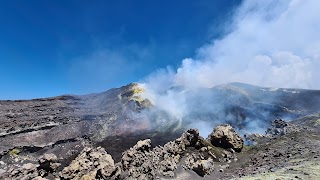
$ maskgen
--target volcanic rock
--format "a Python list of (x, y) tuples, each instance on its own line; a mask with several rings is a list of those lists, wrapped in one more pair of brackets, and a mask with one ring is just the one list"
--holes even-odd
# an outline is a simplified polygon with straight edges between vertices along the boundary
[(57, 168), (62, 164), (58, 163), (58, 159), (56, 155), (51, 153), (49, 154), (45, 154), (41, 157), (40, 158), (38, 162), (39, 162), (40, 166), (38, 168), (40, 175), (43, 176), (49, 173), (49, 172), (52, 173), (57, 170)]
[(90, 179), (103, 178), (110, 177), (111, 175), (115, 170), (116, 169), (112, 158), (104, 149), (104, 148), (99, 147), (94, 149), (86, 147), (75, 160), (73, 160), (69, 166), (64, 168), (62, 172), (60, 174), (60, 178), (67, 179)]
[(153, 179), (159, 175), (172, 177), (174, 176), (174, 172), (177, 168), (177, 165), (182, 155), (185, 151), (187, 147), (195, 146), (199, 139), (199, 131), (196, 129), (191, 129), (186, 132), (182, 134), (182, 136), (174, 141), (169, 142), (162, 147), (156, 147), (152, 150), (150, 150), (151, 145), (151, 141), (149, 139), (137, 142), (135, 146), (124, 152), (121, 161), (121, 167), (124, 173), (122, 174), (127, 174), (128, 177), (136, 179)]
[(44, 154), (39, 160), (40, 163), (50, 162), (57, 161), (57, 156), (55, 154), (49, 153), (48, 154)]
[(151, 148), (151, 140), (149, 139), (145, 139), (147, 140), (140, 141), (139, 140), (134, 148), (137, 149), (137, 150), (142, 152), (147, 151)]
[(26, 163), (28, 164), (21, 165), (23, 166), (17, 169), (8, 169), (9, 175), (8, 177), (12, 179), (32, 179), (38, 177), (38, 173), (37, 169), (38, 165), (30, 163)]
[(183, 167), (186, 169), (195, 171), (197, 174), (203, 177), (203, 176), (208, 175), (214, 170), (214, 166), (213, 159), (211, 158), (205, 159), (204, 160), (200, 154), (192, 153), (186, 157), (185, 162)]
[(205, 160), (200, 160), (196, 161), (194, 165), (193, 166), (193, 170), (198, 174), (201, 176), (203, 176), (207, 175), (211, 173), (213, 169), (213, 161), (212, 159), (209, 159)]
[(281, 136), (290, 133), (300, 131), (301, 127), (298, 126), (291, 123), (285, 121), (281, 119), (276, 119), (271, 123), (271, 127), (267, 129), (266, 134), (272, 136)]
[(235, 150), (236, 152), (240, 152), (241, 151), (243, 147), (244, 141), (236, 132), (231, 126), (226, 124), (227, 125), (220, 125), (216, 127), (213, 131), (208, 137), (207, 139), (215, 146), (224, 148), (226, 149), (231, 148)]

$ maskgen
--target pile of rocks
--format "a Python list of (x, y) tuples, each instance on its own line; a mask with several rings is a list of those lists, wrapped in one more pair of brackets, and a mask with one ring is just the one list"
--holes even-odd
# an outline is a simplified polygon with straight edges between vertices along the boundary
[[(190, 129), (181, 135), (182, 136), (174, 141), (170, 141), (163, 146), (158, 146), (152, 149), (151, 140), (149, 139), (139, 141), (130, 149), (122, 153), (121, 161), (115, 164), (111, 155), (106, 152), (104, 148), (100, 147), (95, 148), (85, 147), (82, 151), (69, 165), (59, 172), (62, 168), (57, 157), (53, 154), (46, 154), (39, 159), (37, 164), (27, 163), (20, 168), (9, 170), (9, 174), (7, 177), (14, 179), (28, 179), (48, 177), (64, 179), (153, 179), (163, 177), (174, 177), (178, 166), (182, 166), (186, 170), (191, 170), (202, 176), (209, 175), (214, 169), (214, 162), (231, 162), (229, 158), (234, 158), (235, 151), (241, 151), (243, 145), (243, 141), (239, 135), (228, 125), (222, 125), (215, 128), (206, 140), (200, 136), (198, 129)], [(183, 162), (180, 160), (184, 158)]]
[(13, 168), (13, 167), (8, 170), (6, 174), (9, 179), (32, 179), (36, 178), (38, 179), (42, 179), (42, 177), (46, 176), (50, 173), (54, 173), (58, 168), (61, 164), (58, 161), (58, 159), (56, 155), (52, 154), (44, 154), (44, 155), (40, 157), (37, 164), (33, 163), (27, 163), (18, 168)]
[(185, 151), (187, 147), (195, 146), (199, 139), (199, 131), (196, 129), (190, 129), (181, 136), (181, 137), (174, 141), (169, 142), (162, 147), (156, 147), (151, 151), (151, 141), (148, 139), (143, 141), (139, 141), (134, 147), (129, 150), (124, 152), (121, 162), (122, 176), (128, 176), (133, 178), (150, 179), (154, 178), (158, 176), (165, 176), (172, 177), (174, 176), (174, 172), (177, 168), (177, 165)]
[(199, 153), (193, 153), (189, 155), (187, 155), (187, 156), (184, 163), (184, 169), (192, 170), (196, 172), (198, 175), (203, 176), (210, 174), (214, 169), (214, 161), (211, 157), (206, 159)]
[(296, 132), (300, 131), (301, 129), (302, 128), (298, 126), (291, 123), (285, 121), (281, 119), (277, 119), (273, 121), (272, 120), (271, 127), (267, 129), (266, 134), (267, 135), (272, 137), (285, 135), (289, 133)]
[(111, 176), (112, 174), (115, 170), (115, 165), (111, 155), (110, 155), (104, 150), (105, 149), (100, 147), (96, 148), (90, 148), (86, 147), (80, 154), (76, 159), (72, 161), (70, 165), (66, 167), (60, 172), (59, 177), (63, 179), (99, 179), (99, 178), (103, 179)]
[[(230, 161), (230, 158), (236, 158), (232, 154), (236, 151), (241, 151), (243, 144), (243, 140), (234, 130), (230, 125), (221, 125), (214, 129), (214, 130), (208, 138), (209, 142), (205, 140), (199, 135), (199, 131), (196, 129), (191, 129), (184, 133), (181, 137), (174, 141), (169, 142), (162, 147), (156, 147), (151, 150), (151, 141), (148, 139), (143, 141), (139, 141), (133, 148), (123, 153), (120, 168), (122, 171), (121, 176), (139, 179), (151, 179), (162, 176), (174, 177), (174, 173), (177, 168), (178, 164), (183, 156), (186, 156), (183, 166), (186, 169), (195, 171), (198, 175), (203, 176), (209, 175), (214, 170), (214, 161), (223, 161), (217, 157), (213, 152), (213, 146), (223, 147), (231, 151), (221, 151), (223, 152), (220, 156), (227, 160), (224, 162)], [(187, 153), (188, 147), (195, 149), (191, 154)]]
[[(199, 132), (197, 129), (190, 129), (179, 138), (174, 141), (169, 142), (162, 147), (161, 146), (151, 149), (151, 140), (149, 139), (138, 141), (136, 145), (123, 153), (120, 163), (114, 164), (111, 156), (105, 152), (103, 148), (97, 148), (97, 150), (89, 148), (85, 148), (81, 154), (67, 167), (60, 173), (60, 177), (65, 179), (84, 178), (92, 179), (97, 178), (122, 179), (122, 178), (145, 179), (153, 179), (160, 176), (173, 177), (176, 169), (181, 158), (185, 153), (186, 149), (189, 147), (201, 147)], [(208, 174), (211, 164), (213, 167), (213, 160), (208, 160), (209, 163), (197, 159), (195, 165), (192, 169), (202, 175)], [(192, 162), (191, 159), (189, 164)]]

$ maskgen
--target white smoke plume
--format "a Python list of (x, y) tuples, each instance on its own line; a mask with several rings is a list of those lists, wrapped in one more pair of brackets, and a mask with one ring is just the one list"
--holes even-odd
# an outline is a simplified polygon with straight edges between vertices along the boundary
[[(184, 104), (186, 100), (182, 92), (175, 94), (171, 92), (164, 94), (158, 94), (173, 86), (182, 86), (188, 89), (205, 88), (209, 88), (219, 84), (231, 82), (240, 82), (268, 87), (320, 89), (320, 35), (320, 13), (319, 9), (320, 5), (320, 1), (316, 0), (269, 0), (265, 1), (249, 0), (245, 0), (235, 12), (231, 22), (225, 28), (229, 33), (220, 39), (216, 40), (198, 49), (194, 58), (187, 58), (182, 61), (182, 65), (176, 71), (170, 68), (158, 71), (146, 79), (145, 84), (149, 92), (145, 95), (149, 98), (160, 108), (179, 118), (183, 118), (185, 112), (189, 110)], [(202, 128), (207, 126), (200, 123)]]
[[(218, 84), (233, 82), (241, 82), (263, 86), (272, 87), (297, 88), (320, 89), (320, 74), (318, 68), (320, 68), (320, 12), (318, 7), (320, 7), (320, 1), (314, 0), (270, 0), (266, 1), (246, 0), (239, 8), (234, 15), (233, 22), (226, 27), (232, 31), (224, 37), (200, 48), (197, 52), (196, 58), (187, 58), (182, 61), (181, 67), (177, 69), (176, 73), (173, 77), (171, 70), (166, 81), (171, 82), (175, 85), (182, 85), (188, 87), (211, 87)], [(161, 79), (165, 76), (161, 72)]]

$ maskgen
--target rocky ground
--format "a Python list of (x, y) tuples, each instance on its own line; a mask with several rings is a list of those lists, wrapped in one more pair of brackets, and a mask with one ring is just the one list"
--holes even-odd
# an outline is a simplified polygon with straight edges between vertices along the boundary
[[(152, 141), (148, 139), (138, 141), (134, 146), (122, 153), (120, 161), (114, 161), (113, 157), (102, 147), (93, 147), (88, 144), (69, 164), (63, 164), (64, 160), (58, 157), (53, 153), (46, 153), (36, 159), (19, 164), (15, 163), (9, 164), (1, 161), (1, 177), (4, 179), (26, 179), (43, 178), (52, 179), (56, 178), (65, 179), (178, 179), (296, 179), (317, 179), (320, 174), (320, 166), (318, 158), (320, 158), (320, 125), (319, 120), (320, 114), (298, 119), (289, 123), (279, 119), (274, 121), (271, 126), (265, 134), (259, 134), (246, 135), (246, 141), (255, 141), (256, 144), (250, 146), (244, 145), (244, 139), (240, 137), (230, 125), (223, 125), (216, 127), (210, 135), (205, 139), (200, 136), (197, 129), (191, 129), (181, 135), (182, 136), (161, 146), (152, 147)], [(10, 158), (19, 160), (24, 157), (17, 152), (11, 152)]]
[(320, 163), (319, 159), (320, 151), (320, 133), (319, 114), (310, 116), (293, 121), (289, 123), (281, 121), (279, 126), (279, 120), (275, 121), (271, 129), (268, 130), (266, 135), (257, 137), (256, 139), (257, 145), (246, 147), (238, 157), (240, 161), (232, 165), (234, 167), (224, 172), (227, 173), (222, 177), (241, 177), (245, 179), (277, 179), (275, 178), (284, 179), (318, 179), (320, 176)]
[[(280, 89), (276, 91), (265, 88), (235, 84), (221, 86), (211, 89), (210, 93), (223, 98), (215, 99), (217, 103), (228, 100), (228, 107), (224, 110), (227, 118), (237, 118), (230, 124), (238, 130), (243, 126), (246, 119), (259, 117), (271, 127), (264, 134), (246, 134), (243, 138), (229, 125), (217, 126), (208, 137), (202, 138), (196, 129), (185, 130), (189, 126), (178, 121), (173, 121), (164, 125), (158, 122), (172, 117), (162, 113), (145, 116), (141, 112), (153, 107), (149, 100), (141, 98), (138, 94), (143, 90), (136, 84), (131, 84), (119, 88), (110, 90), (103, 93), (92, 94), (83, 96), (62, 96), (42, 99), (11, 101), (0, 101), (0, 179), (53, 179), (57, 178), (64, 179), (214, 179), (313, 179), (319, 178), (320, 132), (319, 95), (319, 91), (297, 90)], [(264, 119), (266, 113), (273, 114), (270, 119), (277, 117), (289, 117), (294, 120), (289, 122), (278, 119), (269, 123)], [(272, 104), (266, 96), (273, 96), (277, 101)], [(210, 113), (206, 118), (215, 118), (215, 114)], [(146, 118), (154, 120), (152, 124)], [(197, 116), (192, 113), (189, 118)]]

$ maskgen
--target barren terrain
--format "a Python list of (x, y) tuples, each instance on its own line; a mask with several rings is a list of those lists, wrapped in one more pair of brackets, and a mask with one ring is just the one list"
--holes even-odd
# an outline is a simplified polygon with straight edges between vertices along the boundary
[[(199, 109), (195, 108), (189, 112), (183, 121), (176, 120), (167, 113), (160, 111), (155, 111), (156, 107), (147, 99), (143, 99), (139, 95), (142, 90), (137, 83), (109, 90), (105, 92), (81, 96), (67, 95), (49, 98), (28, 100), (0, 101), (0, 178), (19, 179), (23, 177), (31, 179), (39, 176), (50, 179), (67, 177), (65, 168), (80, 158), (81, 153), (100, 153), (101, 157), (105, 157), (110, 153), (114, 162), (114, 168), (109, 176), (105, 175), (98, 175), (101, 170), (92, 171), (98, 173), (92, 178), (134, 178), (219, 179), (276, 179), (318, 179), (320, 170), (319, 162), (320, 154), (320, 91), (312, 90), (286, 89), (275, 89), (258, 87), (239, 83), (233, 83), (200, 90), (202, 95), (191, 91), (187, 92), (188, 100), (196, 104)], [(148, 152), (159, 153), (165, 155), (183, 133), (189, 129), (192, 122), (200, 120), (207, 122), (212, 126), (212, 130), (221, 123), (220, 119), (229, 124), (244, 138), (245, 143), (241, 152), (235, 152), (229, 148), (218, 147), (217, 144), (209, 142), (205, 137), (196, 139), (201, 145), (188, 144), (184, 141), (186, 148), (179, 152), (171, 169), (161, 171), (162, 173), (149, 174), (145, 176), (139, 175), (140, 170), (130, 174), (131, 170), (136, 165), (131, 165), (127, 167), (123, 166), (125, 152), (135, 145), (140, 140), (150, 139), (150, 147), (143, 151), (136, 150), (132, 152), (148, 160)], [(267, 133), (253, 134), (247, 134), (245, 138), (243, 133), (252, 119), (257, 119), (270, 128)], [(190, 155), (195, 160), (207, 160), (210, 165), (203, 175), (199, 175), (199, 171), (191, 168), (186, 168), (186, 161), (191, 162)], [(54, 154), (54, 160), (41, 160), (45, 154)], [(43, 163), (54, 162), (54, 168), (44, 168)], [(215, 158), (209, 161), (208, 151), (213, 153)], [(286, 121), (279, 121), (280, 125), (272, 121), (281, 118)], [(171, 91), (180, 91), (180, 88), (172, 88)], [(169, 167), (169, 165), (162, 165), (158, 167)], [(112, 162), (107, 158), (105, 162)], [(94, 150), (85, 149), (89, 147)]]

